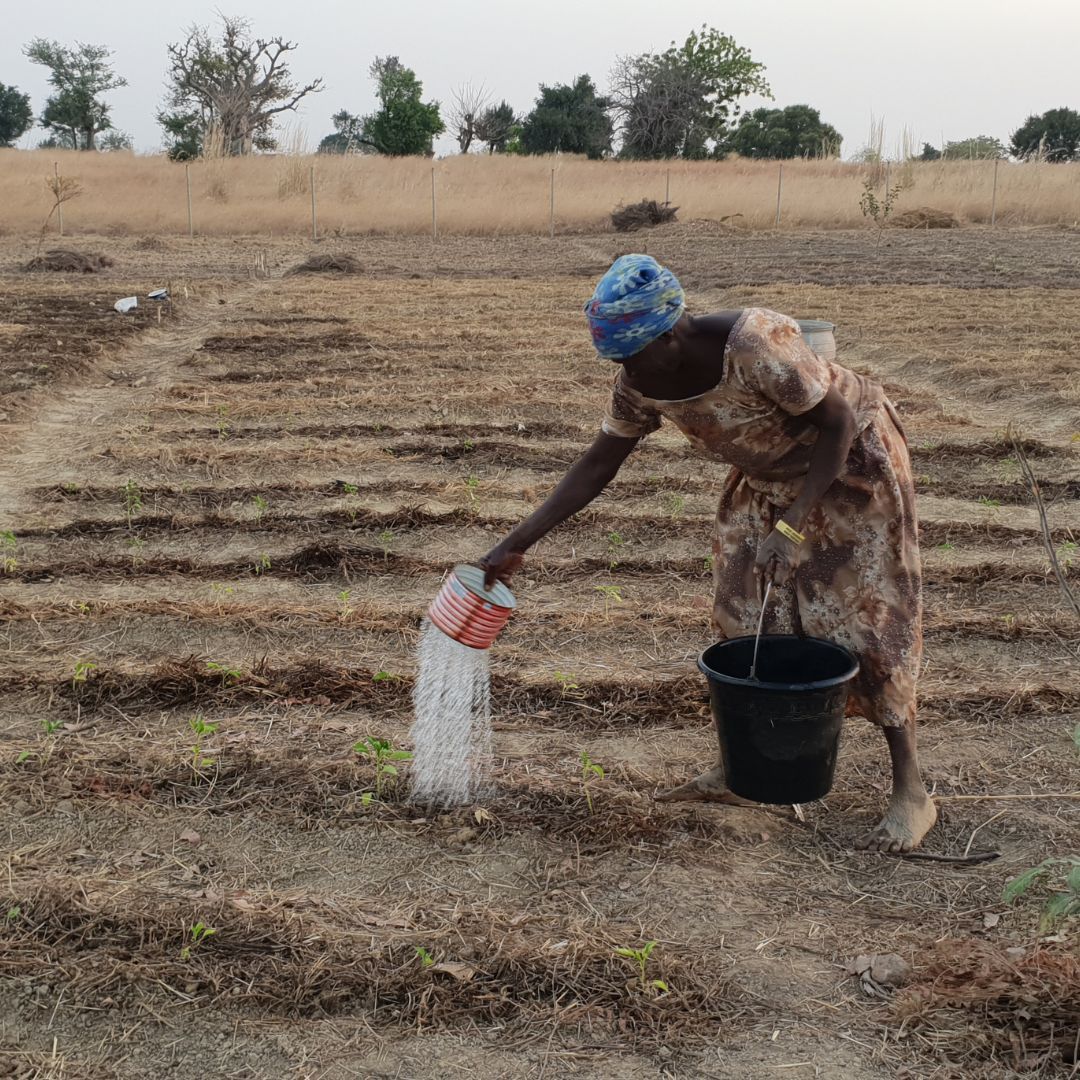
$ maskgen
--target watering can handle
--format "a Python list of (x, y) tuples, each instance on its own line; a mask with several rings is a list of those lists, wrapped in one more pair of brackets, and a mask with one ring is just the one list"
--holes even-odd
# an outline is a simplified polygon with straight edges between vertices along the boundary
[(755, 639), (753, 655), (751, 667), (749, 675), (749, 679), (753, 680), (756, 676), (756, 666), (766, 607), (772, 586), (772, 581), (766, 583)]

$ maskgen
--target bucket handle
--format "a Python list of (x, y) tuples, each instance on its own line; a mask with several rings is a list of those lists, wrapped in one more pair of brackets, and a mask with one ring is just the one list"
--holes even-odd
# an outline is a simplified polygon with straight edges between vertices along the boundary
[(772, 586), (771, 580), (766, 583), (756, 634), (751, 667), (748, 678), (751, 680), (756, 680), (756, 666), (766, 607)]

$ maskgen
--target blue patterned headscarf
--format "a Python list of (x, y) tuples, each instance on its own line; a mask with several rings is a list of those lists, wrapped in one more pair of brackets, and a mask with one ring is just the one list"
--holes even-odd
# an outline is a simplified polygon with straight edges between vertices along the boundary
[(597, 285), (593, 296), (586, 304), (584, 310), (589, 321), (595, 348), (601, 357), (617, 361), (631, 357), (673, 327), (681, 317), (685, 308), (684, 292), (675, 276), (650, 256), (641, 254), (627, 254), (617, 259)]

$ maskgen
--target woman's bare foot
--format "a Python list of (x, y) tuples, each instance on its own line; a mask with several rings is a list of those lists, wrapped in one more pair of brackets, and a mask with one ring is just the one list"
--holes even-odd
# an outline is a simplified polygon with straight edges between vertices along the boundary
[(937, 811), (932, 799), (923, 791), (909, 795), (897, 792), (891, 799), (885, 815), (878, 826), (857, 840), (855, 846), (861, 849), (886, 853), (899, 853), (908, 852), (916, 848), (937, 820)]
[(722, 768), (718, 765), (689, 782), (669, 790), (657, 793), (654, 798), (658, 801), (700, 801), (715, 802), (730, 805), (749, 806), (754, 804), (730, 792), (725, 785)]

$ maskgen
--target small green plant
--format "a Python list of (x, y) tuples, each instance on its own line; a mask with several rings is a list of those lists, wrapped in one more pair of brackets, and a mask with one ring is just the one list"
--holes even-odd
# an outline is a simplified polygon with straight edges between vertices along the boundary
[(427, 968), (431, 967), (435, 962), (429, 951), (421, 945), (415, 948), (415, 954), (421, 963), (422, 967)]
[(365, 808), (369, 807), (374, 797), (374, 793), (370, 791), (364, 791), (361, 796), (361, 806)]
[(23, 750), (17, 755), (16, 764), (22, 764), (28, 760), (32, 756), (32, 752), (28, 750)]
[(378, 535), (377, 539), (383, 553), (384, 562), (388, 559), (395, 537), (393, 532), (388, 529), (384, 529)]
[(387, 782), (394, 784), (398, 775), (398, 769), (394, 763), (412, 759), (412, 752), (395, 749), (390, 740), (369, 736), (354, 744), (353, 749), (356, 754), (367, 759), (375, 766), (375, 796), (381, 800), (384, 786)]
[(231, 431), (231, 426), (229, 420), (229, 409), (227, 405), (222, 404), (217, 407), (217, 427), (218, 439), (222, 441), (228, 439)]
[(252, 503), (255, 511), (256, 519), (261, 519), (268, 508), (269, 504), (267, 499), (262, 494), (256, 494), (252, 499)]
[(18, 561), (16, 557), (17, 545), (17, 538), (12, 530), (0, 532), (0, 570), (6, 574), (13, 574), (18, 569)]
[(715, 565), (715, 557), (711, 552), (705, 556), (703, 563), (703, 568), (705, 572), (710, 574), (713, 572)]
[(1077, 557), (1077, 553), (1080, 548), (1076, 542), (1071, 540), (1062, 542), (1057, 551), (1058, 560), (1062, 567), (1067, 570), (1071, 568)]
[(343, 493), (349, 496), (354, 496), (358, 494), (359, 488), (357, 484), (345, 482), (342, 486)]
[(607, 534), (606, 540), (610, 559), (610, 569), (614, 569), (618, 564), (617, 555), (626, 542), (624, 538), (616, 531)]
[(624, 601), (619, 587), (611, 584), (597, 584), (593, 588), (600, 593), (604, 599), (604, 611), (606, 616), (612, 603), (620, 604)]
[(475, 442), (470, 438), (466, 436), (462, 444), (464, 451), (468, 452), (472, 451), (475, 447)]
[(620, 957), (631, 961), (637, 966), (642, 989), (646, 989), (649, 985), (664, 992), (668, 992), (668, 985), (662, 980), (658, 979), (648, 980), (647, 975), (647, 970), (650, 958), (657, 944), (657, 941), (648, 941), (639, 948), (621, 947), (615, 949), (615, 953)]
[(146, 541), (140, 537), (134, 536), (125, 541), (131, 553), (132, 566), (135, 567), (139, 565), (142, 559), (142, 553), (146, 545)]
[(1080, 857), (1070, 856), (1059, 858), (1048, 858), (1037, 866), (1029, 869), (1008, 883), (1002, 893), (1002, 901), (1013, 904), (1036, 888), (1049, 894), (1044, 903), (1040, 919), (1040, 932), (1051, 932), (1068, 919), (1080, 915)]
[(185, 945), (181, 951), (180, 957), (182, 961), (186, 961), (190, 959), (192, 949), (202, 943), (208, 938), (217, 933), (216, 929), (200, 921), (189, 928), (189, 944)]
[(231, 668), (217, 662), (207, 661), (206, 665), (208, 670), (219, 674), (221, 678), (221, 686), (224, 688), (239, 681), (243, 674), (240, 669)]
[(678, 519), (683, 513), (685, 509), (685, 499), (680, 493), (668, 493), (666, 500), (666, 504), (669, 515), (673, 520)]
[(879, 200), (876, 191), (877, 185), (872, 177), (863, 180), (863, 191), (859, 201), (859, 206), (863, 216), (872, 220), (878, 231), (878, 242), (880, 243), (881, 233), (899, 197), (904, 189), (903, 183), (898, 183), (891, 187), (886, 185), (882, 196)]
[(580, 687), (573, 675), (564, 672), (556, 671), (554, 674), (555, 681), (559, 685), (561, 696), (565, 697), (575, 697), (580, 696)]
[(340, 604), (338, 618), (343, 622), (348, 620), (352, 613), (350, 602), (351, 591), (348, 589), (343, 589), (338, 594), (338, 599)]
[(945, 552), (950, 552), (956, 550), (956, 545), (949, 541), (945, 541), (938, 545), (938, 550)]
[(143, 504), (141, 492), (136, 482), (129, 478), (121, 489), (121, 497), (127, 521), (130, 527), (132, 517), (142, 511)]
[(602, 766), (591, 759), (587, 751), (583, 750), (580, 753), (581, 775), (581, 786), (586, 798), (589, 813), (593, 813), (593, 805), (591, 789), (592, 782), (605, 779), (605, 772)]
[(977, 501), (981, 505), (988, 508), (995, 509), (1000, 508), (1001, 504), (1000, 500), (985, 496), (980, 496)]
[(72, 685), (74, 691), (79, 684), (86, 683), (90, 675), (99, 666), (94, 662), (81, 660), (76, 662), (74, 669), (72, 680)]
[(51, 735), (62, 729), (64, 725), (64, 720), (55, 720), (48, 718), (43, 718), (41, 722), (43, 730), (46, 735)]
[(11, 922), (16, 921), (22, 916), (22, 911), (21, 907), (16, 905), (8, 909), (6, 916), (7, 921)]
[(477, 492), (480, 485), (480, 478), (474, 474), (470, 474), (464, 481), (467, 496), (471, 504), (475, 506), (477, 502)]
[(217, 730), (217, 725), (205, 722), (201, 714), (197, 714), (189, 720), (189, 726), (194, 735), (196, 740), (192, 748), (192, 761), (193, 767), (197, 772), (204, 766), (213, 765), (213, 760), (204, 756), (202, 745), (202, 738), (215, 734)]
[(385, 670), (379, 670), (373, 674), (372, 678), (374, 682), (392, 682), (401, 681), (402, 676)]
[(999, 470), (1002, 480), (1007, 483), (1018, 482), (1021, 478), (1021, 470), (1018, 461), (1012, 457), (1007, 457), (1002, 459), (999, 465)]
[(270, 557), (267, 553), (263, 552), (252, 566), (253, 573), (257, 576), (271, 569), (272, 565)]

